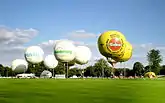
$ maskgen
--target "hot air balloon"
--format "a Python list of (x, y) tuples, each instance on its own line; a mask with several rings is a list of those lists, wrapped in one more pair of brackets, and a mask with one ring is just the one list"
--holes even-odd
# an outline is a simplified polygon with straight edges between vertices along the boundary
[(119, 62), (123, 62), (127, 61), (131, 58), (132, 54), (132, 50), (133, 50), (132, 46), (128, 41), (124, 42), (126, 43), (126, 47), (124, 51), (124, 55), (122, 57), (118, 58), (112, 58), (116, 61)]
[[(55, 44), (54, 49), (54, 54), (56, 58), (59, 62), (63, 62), (65, 64), (66, 62), (67, 66), (66, 64), (67, 68), (67, 73), (66, 78), (68, 78), (68, 63), (74, 60), (76, 53), (76, 48), (72, 41), (68, 40), (60, 40)], [(64, 66), (65, 68), (65, 65)]]
[(47, 55), (44, 60), (44, 64), (46, 68), (51, 69), (53, 69), (53, 78), (54, 76), (54, 70), (57, 65), (58, 65), (58, 61), (56, 59), (54, 55)]
[[(111, 60), (107, 61), (114, 67), (115, 64), (119, 62), (121, 63), (124, 62), (128, 61), (131, 57), (132, 55), (132, 51), (133, 49), (131, 44), (127, 41), (125, 42), (126, 44), (126, 48), (125, 48), (123, 56), (118, 58), (119, 57), (112, 57)], [(124, 69), (124, 68), (123, 67), (123, 69)]]
[(51, 78), (52, 77), (52, 73), (50, 71), (46, 70), (45, 70), (41, 73), (40, 77), (43, 78)]
[(46, 68), (50, 69), (54, 69), (58, 64), (58, 62), (55, 57), (54, 55), (47, 55), (44, 60), (44, 64)]
[(88, 63), (88, 62), (91, 58), (92, 54), (91, 50), (87, 47), (85, 46), (77, 46), (76, 49), (76, 54), (75, 59), (76, 63), (82, 65)]
[(12, 71), (16, 72), (17, 73), (25, 73), (26, 72), (28, 68), (28, 64), (25, 60), (21, 59), (14, 59), (16, 60), (12, 61), (12, 65), (11, 68), (12, 66)]
[(117, 31), (108, 31), (103, 33), (99, 36), (98, 41), (98, 48), (100, 53), (107, 58), (108, 61), (112, 66), (114, 69), (114, 65), (119, 62), (123, 62), (127, 61), (131, 58), (132, 54), (132, 48), (131, 44), (127, 41), (125, 37), (121, 32)]
[(75, 57), (76, 52), (75, 51), (76, 48), (72, 41), (66, 40), (61, 40), (57, 42), (54, 47), (54, 54), (57, 60), (61, 62), (68, 62), (72, 61)]
[[(76, 49), (76, 53), (75, 60), (77, 64), (83, 65), (88, 63), (91, 58), (92, 54), (91, 50), (86, 46), (77, 46)], [(83, 74), (84, 75), (84, 67), (82, 72)], [(83, 77), (84, 77), (85, 76), (83, 76)]]
[(145, 77), (152, 78), (156, 78), (156, 74), (153, 72), (148, 72), (143, 76)]
[(43, 61), (44, 55), (44, 53), (42, 49), (38, 46), (32, 46), (28, 47), (25, 51), (25, 59), (29, 62), (33, 64), (37, 64)]
[(119, 58), (123, 56), (126, 45), (125, 44), (126, 39), (123, 34), (117, 31), (108, 31), (103, 33), (99, 36), (98, 43), (98, 48), (101, 54), (106, 57), (112, 57), (110, 58), (114, 57), (118, 57)]

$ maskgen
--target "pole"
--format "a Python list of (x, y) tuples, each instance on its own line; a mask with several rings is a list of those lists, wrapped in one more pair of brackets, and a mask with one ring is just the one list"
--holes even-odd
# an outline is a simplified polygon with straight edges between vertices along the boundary
[(24, 75), (25, 73), (25, 68), (24, 70)]
[[(11, 78), (13, 78), (13, 72), (12, 74), (13, 71), (11, 69)], [(1, 72), (0, 75), (1, 77)], [(12, 68), (12, 67), (11, 66), (11, 68)]]
[(54, 67), (53, 69), (53, 78), (54, 76)]
[(124, 71), (124, 79), (126, 75), (125, 70), (125, 63), (123, 63), (124, 65), (124, 69), (123, 67)]
[[(120, 62), (120, 67), (121, 65), (120, 69), (121, 67), (121, 73), (123, 79), (125, 74), (124, 71), (124, 66), (123, 62)], [(123, 71), (122, 72), (122, 70), (123, 70)]]
[(112, 67), (112, 72), (111, 73), (113, 79), (114, 77), (114, 63), (113, 62), (111, 63)]
[(104, 72), (103, 63), (103, 59), (102, 61), (102, 78), (104, 78)]
[(122, 68), (122, 62), (120, 62), (120, 67), (122, 70), (121, 70), (119, 77), (120, 79), (123, 75), (123, 71), (122, 71), (123, 69)]
[(65, 77), (66, 79), (66, 72), (65, 67), (65, 63), (64, 61), (64, 65)]
[(84, 77), (84, 65), (82, 65), (83, 73), (83, 79)]
[(83, 79), (84, 77), (84, 67), (83, 69)]
[(67, 63), (67, 80), (68, 78), (68, 61)]
[[(34, 70), (35, 67), (35, 64), (32, 64)], [(33, 73), (34, 73), (34, 72), (33, 71)]]

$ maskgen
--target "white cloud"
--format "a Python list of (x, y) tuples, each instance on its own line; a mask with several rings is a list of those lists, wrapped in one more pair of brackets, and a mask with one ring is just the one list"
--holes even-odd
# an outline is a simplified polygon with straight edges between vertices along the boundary
[[(126, 62), (125, 62), (121, 64), (122, 63), (118, 63), (114, 66), (118, 68), (119, 67), (123, 67), (132, 68), (134, 63), (138, 61), (139, 62), (141, 62), (145, 67), (148, 63), (147, 60), (147, 56), (146, 56), (148, 51), (152, 49), (163, 48), (165, 48), (165, 46), (163, 45), (159, 45), (149, 43), (145, 44), (133, 44), (133, 54), (131, 59)], [(85, 66), (89, 65), (93, 65), (96, 61), (97, 60), (100, 58), (104, 58), (104, 59), (106, 58), (102, 56), (99, 52), (97, 47), (97, 43), (96, 42), (92, 43), (87, 43), (75, 41), (75, 43), (77, 46), (80, 45), (85, 45), (89, 47), (91, 49), (92, 53), (92, 57), (88, 64)], [(43, 49), (47, 52), (45, 53), (51, 53), (52, 51), (53, 46), (51, 45), (52, 43), (51, 44), (49, 40), (48, 42), (43, 42), (43, 44), (45, 44), (47, 48), (48, 49)], [(160, 49), (162, 55), (165, 55), (165, 49)], [(76, 65), (72, 67), (81, 67), (81, 68), (83, 67), (79, 65)], [(164, 61), (163, 63), (165, 63)]]
[(3, 26), (0, 26), (0, 56), (1, 54), (0, 63), (1, 63), (5, 65), (10, 65), (11, 61), (14, 59), (20, 58), (24, 58), (23, 55), (24, 57), (23, 52), (25, 51), (23, 51), (25, 47), (24, 48), (24, 44), (28, 42), (38, 34), (38, 31), (34, 29), (30, 28), (31, 29), (21, 29), (15, 28), (17, 29), (11, 29), (7, 27)]
[(42, 47), (52, 46), (58, 41), (56, 40), (48, 40), (50, 41), (46, 41), (39, 44), (38, 45)]
[[(147, 64), (147, 56), (146, 58), (147, 53), (149, 50), (155, 48), (153, 49), (158, 49), (155, 47), (158, 47), (158, 45), (150, 44), (152, 43), (149, 43), (145, 44), (139, 44), (133, 45), (134, 47), (132, 58), (128, 61), (124, 63), (121, 64), (119, 63), (116, 64), (116, 67), (125, 67), (132, 68), (134, 63), (138, 61), (142, 63), (143, 63), (144, 66), (148, 65)], [(85, 66), (93, 64), (92, 65), (97, 61), (95, 60), (98, 60), (100, 58), (104, 58), (104, 59), (106, 58), (102, 56), (99, 52), (97, 47), (97, 43), (96, 42), (92, 43), (85, 43), (81, 41), (76, 41), (74, 42), (76, 46), (81, 45), (85, 45), (89, 47), (91, 49), (92, 53), (92, 57), (88, 64)], [(49, 40), (49, 41), (41, 43), (42, 45), (43, 46), (39, 45), (44, 49), (45, 53), (45, 55), (49, 54), (53, 52), (53, 47), (52, 43), (53, 44), (57, 41), (55, 40)], [(163, 49), (160, 50), (162, 55), (164, 55), (165, 54), (165, 50)], [(165, 48), (165, 46), (161, 45), (159, 45), (159, 48)], [(72, 66), (75, 67), (82, 67), (79, 65), (74, 65), (76, 66)]]
[(78, 31), (74, 31), (70, 33), (67, 34), (69, 35), (65, 36), (71, 39), (84, 39), (95, 38), (98, 36), (96, 34), (87, 32), (84, 30), (76, 30)]
[[(38, 31), (34, 29), (25, 29), (27, 30), (21, 29), (10, 29), (6, 27), (0, 27), (0, 56), (1, 54), (0, 63), (1, 63), (5, 65), (10, 65), (12, 61), (13, 60), (19, 58), (24, 58), (24, 52), (25, 46), (23, 45), (27, 43), (38, 34)], [(118, 63), (117, 62), (116, 67), (125, 67), (132, 68), (133, 64), (137, 61), (141, 62), (145, 65), (147, 65), (147, 60), (146, 56), (148, 51), (151, 49), (158, 49), (160, 50), (162, 55), (165, 55), (165, 45), (148, 43), (144, 43), (146, 44), (133, 44), (133, 54), (132, 58), (128, 61), (122, 64)], [(89, 47), (91, 49), (92, 53), (92, 57), (88, 64), (86, 66), (94, 64), (95, 61), (96, 63), (96, 60), (103, 57), (99, 52), (97, 46), (97, 40), (94, 41), (96, 42), (89, 42), (85, 40), (81, 40), (81, 38), (96, 38), (97, 35), (93, 33), (88, 33), (84, 30), (78, 30), (80, 31), (75, 31), (74, 33), (70, 33), (70, 34), (66, 36), (69, 36), (73, 38), (80, 38), (80, 40), (76, 39), (70, 39), (74, 41), (74, 43), (76, 46), (81, 45), (85, 45)], [(37, 45), (39, 46), (44, 50), (45, 54), (45, 56), (53, 53), (53, 49), (54, 45), (58, 40), (47, 40), (49, 41), (45, 41)], [(75, 33), (79, 33), (77, 34), (73, 34)], [(77, 65), (75, 66), (79, 66), (81, 65)], [(64, 38), (63, 40), (65, 40)], [(164, 61), (163, 63), (165, 63)]]
[[(162, 56), (165, 56), (165, 45), (159, 45), (161, 44), (157, 45), (159, 44), (145, 43), (147, 44), (133, 44), (133, 54), (130, 60), (127, 61), (123, 63), (122, 64), (118, 63), (114, 66), (119, 67), (125, 67), (132, 68), (134, 63), (138, 61), (139, 62), (141, 62), (145, 67), (148, 63), (147, 60), (147, 52), (152, 49), (156, 49), (160, 50)], [(99, 52), (97, 48), (97, 44), (95, 45), (96, 44), (91, 44), (91, 49), (93, 53), (93, 57), (92, 59), (93, 61), (100, 58), (104, 58)], [(164, 60), (162, 64), (165, 64), (165, 62)]]
[(12, 45), (18, 45), (23, 44), (28, 42), (34, 37), (38, 34), (38, 31), (34, 29), (31, 28), (26, 30), (24, 29), (17, 29), (19, 28), (13, 29), (15, 30), (5, 27), (0, 27), (0, 42), (1, 44)]

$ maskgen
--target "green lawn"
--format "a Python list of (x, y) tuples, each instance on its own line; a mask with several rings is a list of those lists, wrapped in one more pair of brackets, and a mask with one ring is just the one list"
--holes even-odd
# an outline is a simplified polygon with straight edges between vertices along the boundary
[(57, 80), (53, 79), (0, 79), (0, 103), (165, 103), (165, 80), (111, 80), (91, 79), (87, 80), (79, 79)]

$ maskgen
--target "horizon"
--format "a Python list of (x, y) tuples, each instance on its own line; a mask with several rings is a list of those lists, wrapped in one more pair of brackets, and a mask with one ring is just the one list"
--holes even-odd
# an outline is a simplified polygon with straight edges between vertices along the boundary
[[(0, 53), (1, 57), (0, 60), (0, 64), (10, 66), (12, 61), (16, 59), (24, 59), (24, 49), (29, 46), (38, 45), (44, 50), (45, 56), (53, 53), (53, 46), (56, 41), (60, 39), (66, 39), (74, 41), (76, 46), (81, 45), (86, 45), (91, 49), (92, 53), (92, 57), (90, 61), (87, 65), (95, 63), (98, 58), (104, 58), (99, 52), (97, 46), (97, 40), (99, 35), (105, 31), (114, 30), (119, 31), (124, 34), (127, 40), (132, 44), (133, 48), (133, 53), (132, 58), (123, 64), (117, 63), (116, 68), (122, 67), (131, 68), (135, 62), (141, 62), (145, 66), (148, 64), (146, 56), (148, 51), (151, 49), (159, 49), (163, 58), (165, 54), (165, 40), (164, 42), (165, 34), (165, 11), (164, 0), (154, 1), (156, 0), (133, 0), (135, 1), (127, 0), (123, 1), (119, 0), (103, 0), (98, 1), (90, 0), (91, 1), (83, 0), (78, 1), (74, 0), (66, 1), (68, 0), (55, 0), (44, 1), (34, 0), (36, 1), (28, 0), (23, 1), (19, 0), (15, 1), (9, 0), (2, 0), (0, 3), (0, 48), (1, 46)], [(161, 64), (165, 64), (164, 60)]]

